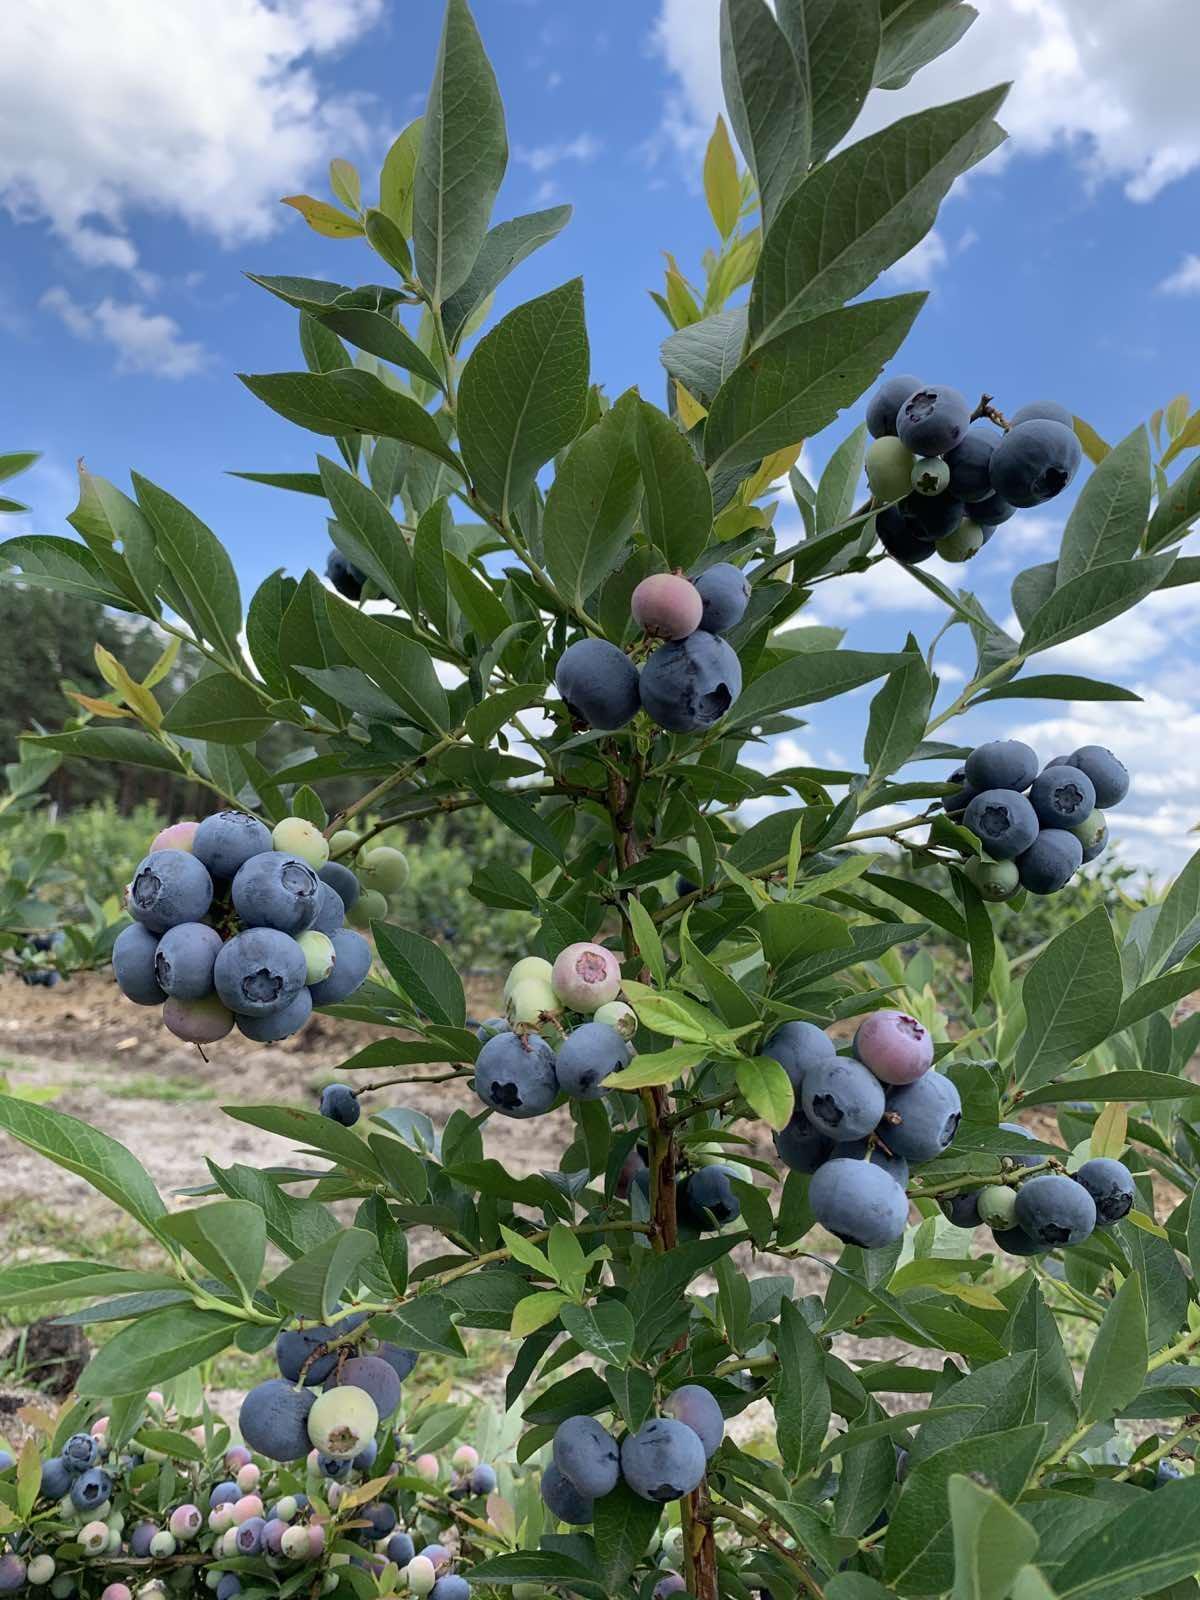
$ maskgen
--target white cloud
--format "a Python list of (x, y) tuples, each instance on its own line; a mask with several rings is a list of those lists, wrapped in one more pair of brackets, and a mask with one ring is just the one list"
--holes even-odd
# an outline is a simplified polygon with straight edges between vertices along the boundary
[(24, 4), (6, 12), (5, 46), (0, 55), (0, 202), (18, 222), (46, 223), (85, 265), (134, 270), (139, 254), (129, 235), (131, 214), (146, 210), (179, 219), (228, 243), (266, 235), (282, 223), (279, 196), (302, 185), (327, 156), (362, 144), (364, 127), (355, 100), (320, 90), (311, 59), (345, 46), (381, 16), (383, 0), (227, 0), (216, 10), (204, 0), (174, 0), (168, 5), (146, 5), (143, 0), (91, 0), (68, 8)]
[(603, 142), (585, 130), (570, 140), (545, 143), (534, 147), (516, 146), (513, 151), (514, 160), (528, 166), (535, 174), (541, 174), (563, 163), (572, 161), (582, 164), (587, 164), (596, 159), (603, 149)]
[(1180, 296), (1200, 294), (1200, 254), (1188, 253), (1175, 270), (1160, 281), (1157, 287), (1160, 292)]
[(932, 276), (946, 263), (949, 254), (943, 236), (934, 228), (915, 246), (895, 263), (888, 271), (889, 280), (897, 286), (922, 286), (928, 283)]
[(181, 339), (179, 324), (164, 313), (151, 313), (137, 303), (120, 303), (107, 296), (91, 309), (78, 303), (64, 287), (57, 286), (45, 291), (38, 305), (57, 316), (75, 337), (110, 344), (117, 352), (116, 371), (123, 373), (143, 373), (176, 380), (194, 375), (206, 367), (209, 357), (202, 344)]
[[(916, 109), (954, 99), (1010, 79), (1015, 83), (1001, 116), (1015, 150), (1038, 153), (1057, 146), (1070, 149), (1089, 181), (1117, 180), (1132, 201), (1148, 201), (1168, 184), (1200, 166), (1200, 127), (1194, 114), (1194, 86), (1200, 70), (1200, 32), (1193, 0), (1068, 0), (989, 0), (961, 43), (917, 75), (905, 89), (873, 95), (854, 133), (856, 138)], [(662, 0), (651, 40), (675, 79), (663, 109), (661, 134), (693, 167), (722, 104), (717, 41), (717, 0)]]

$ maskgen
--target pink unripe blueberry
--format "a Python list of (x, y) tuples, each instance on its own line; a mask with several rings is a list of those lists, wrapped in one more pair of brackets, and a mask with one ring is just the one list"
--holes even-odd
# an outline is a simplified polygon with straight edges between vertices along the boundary
[(670, 573), (651, 575), (638, 584), (631, 597), (631, 613), (635, 622), (654, 637), (670, 640), (684, 639), (696, 631), (703, 613), (703, 600), (697, 588), (686, 578)]
[(103, 1438), (107, 1433), (109, 1426), (110, 1419), (106, 1416), (95, 1419), (91, 1425), (90, 1430), (91, 1435), (98, 1439)]
[(246, 1494), (233, 1504), (234, 1522), (239, 1525), (254, 1517), (262, 1517), (264, 1511), (263, 1502), (257, 1494)]
[(198, 1534), (203, 1524), (203, 1518), (199, 1508), (192, 1504), (186, 1504), (174, 1509), (169, 1520), (169, 1531), (177, 1539), (190, 1540)]
[(261, 1470), (257, 1464), (252, 1461), (239, 1468), (236, 1477), (236, 1482), (239, 1488), (245, 1492), (250, 1493), (258, 1488), (261, 1478)]
[(461, 1471), (469, 1471), (479, 1464), (480, 1457), (476, 1449), (467, 1443), (458, 1447), (453, 1454), (451, 1460), (453, 1466)]
[(288, 1527), (281, 1540), (281, 1552), (288, 1560), (307, 1560), (310, 1552), (309, 1531), (307, 1527), (300, 1525)]
[(616, 999), (621, 986), (621, 974), (616, 955), (596, 943), (580, 942), (569, 946), (560, 953), (554, 964), (552, 982), (554, 990), (563, 1004), (572, 1010), (585, 1014), (592, 1014), (602, 1005)]
[(308, 1549), (310, 1558), (315, 1560), (324, 1553), (326, 1541), (325, 1525), (318, 1523), (311, 1523), (306, 1529), (308, 1540)]
[(203, 1045), (218, 1042), (230, 1033), (234, 1025), (233, 1014), (223, 1006), (216, 995), (196, 1000), (183, 1000), (173, 997), (168, 998), (163, 1008), (163, 1023), (175, 1036), (186, 1042)]
[(174, 849), (191, 852), (193, 839), (199, 825), (197, 821), (184, 820), (168, 826), (159, 832), (149, 846), (149, 853), (165, 849)]
[(897, 1086), (912, 1083), (925, 1074), (932, 1066), (934, 1049), (931, 1034), (916, 1018), (896, 1010), (879, 1010), (868, 1015), (859, 1026), (853, 1044), (854, 1055), (882, 1082)]
[(106, 1586), (101, 1593), (100, 1600), (132, 1600), (132, 1592), (126, 1584), (119, 1582), (115, 1582)]
[(229, 1502), (223, 1502), (214, 1507), (209, 1515), (208, 1522), (209, 1527), (214, 1533), (221, 1534), (234, 1525), (235, 1516), (233, 1504)]
[[(232, 1472), (251, 1462), (252, 1458), (250, 1450), (245, 1445), (233, 1445), (226, 1451), (224, 1459), (226, 1468)], [(158, 1393), (157, 1398), (159, 1404), (162, 1404), (162, 1396)], [(154, 1394), (149, 1398), (155, 1398)]]
[(436, 1482), (440, 1475), (440, 1467), (436, 1455), (425, 1453), (416, 1457), (414, 1464), (417, 1474), (429, 1482)]
[(422, 1548), (420, 1555), (431, 1563), (436, 1572), (440, 1572), (449, 1565), (451, 1558), (450, 1553), (447, 1548), (437, 1543), (431, 1543)]

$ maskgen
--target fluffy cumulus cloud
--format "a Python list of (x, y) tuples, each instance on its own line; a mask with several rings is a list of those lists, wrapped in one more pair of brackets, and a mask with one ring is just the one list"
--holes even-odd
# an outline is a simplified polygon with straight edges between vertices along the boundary
[(348, 44), (381, 15), (383, 0), (224, 0), (216, 10), (203, 0), (149, 6), (142, 0), (93, 0), (71, 8), (69, 27), (58, 7), (34, 4), (16, 6), (6, 16), (4, 51), (0, 52), (0, 203), (15, 220), (48, 225), (86, 266), (134, 270), (139, 262), (129, 223), (139, 210), (176, 218), (225, 242), (266, 234), (280, 221), (278, 197), (304, 181), (331, 152), (357, 147), (365, 136), (359, 109), (351, 98), (321, 93), (314, 64), (319, 58)]
[[(904, 90), (873, 95), (855, 132), (857, 137), (902, 115), (1011, 79), (1015, 85), (1001, 118), (1013, 138), (1009, 149), (1039, 153), (1059, 145), (1069, 147), (1088, 181), (1120, 181), (1131, 201), (1149, 200), (1168, 184), (1200, 166), (1200, 128), (1194, 112), (1194, 87), (1200, 63), (1200, 35), (1192, 0), (1000, 0), (989, 0), (959, 46), (918, 74)], [(663, 115), (661, 135), (691, 162), (703, 146), (722, 102), (717, 44), (717, 0), (661, 0), (652, 40), (673, 76)]]
[(121, 373), (137, 373), (177, 380), (195, 375), (208, 364), (208, 355), (201, 344), (183, 339), (178, 323), (165, 313), (148, 311), (144, 306), (107, 297), (91, 308), (80, 303), (63, 287), (57, 286), (47, 290), (40, 300), (41, 309), (58, 317), (71, 333), (82, 340), (104, 342), (116, 351), (116, 370)]
[(1200, 254), (1188, 253), (1172, 272), (1162, 279), (1158, 285), (1160, 292), (1179, 296), (1200, 295)]

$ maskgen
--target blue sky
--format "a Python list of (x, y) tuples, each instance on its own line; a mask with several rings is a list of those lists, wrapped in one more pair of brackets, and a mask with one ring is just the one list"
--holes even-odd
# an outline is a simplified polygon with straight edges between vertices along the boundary
[[(318, 503), (223, 478), (222, 468), (306, 469), (319, 442), (265, 411), (232, 376), (299, 367), (294, 314), (241, 277), (243, 269), (362, 281), (379, 276), (365, 245), (320, 240), (277, 200), (284, 192), (324, 193), (327, 157), (346, 154), (372, 174), (395, 131), (421, 110), (440, 23), (439, 0), (191, 0), (153, 9), (136, 0), (95, 0), (64, 35), (25, 7), (10, 21), (0, 84), (0, 326), (8, 366), (2, 448), (42, 448), (45, 460), (23, 483), (37, 531), (59, 531), (74, 498), (74, 459), (122, 483), (132, 466), (186, 500), (230, 545), (247, 594), (275, 566), (322, 565), (326, 541)], [(1188, 0), (981, 0), (982, 17), (962, 46), (898, 94), (874, 96), (856, 133), (1007, 77), (1017, 81), (1005, 118), (1014, 139), (949, 199), (934, 235), (880, 287), (932, 289), (902, 365), (1012, 408), (1031, 398), (1058, 397), (1113, 440), (1189, 384), (1200, 365), (1200, 146), (1192, 90), (1200, 70), (1200, 22)], [(688, 270), (712, 236), (695, 177), (719, 97), (714, 0), (611, 0), (602, 8), (544, 0), (477, 0), (476, 13), (506, 97), (512, 157), (497, 216), (569, 199), (577, 209), (567, 233), (521, 269), (499, 297), (497, 311), (581, 272), (585, 277), (594, 374), (614, 395), (633, 383), (657, 401), (663, 384), (656, 348), (666, 328), (645, 291), (660, 282), (664, 248)], [(1027, 706), (977, 716), (969, 737), (1016, 731), (1049, 750), (1093, 738), (1117, 745), (1139, 774), (1117, 831), (1127, 858), (1164, 871), (1181, 862), (1200, 809), (1200, 755), (1168, 768), (1162, 746), (1200, 750), (1200, 695), (1177, 672), (1200, 642), (1197, 599), (1185, 588), (1057, 655), (1062, 668), (1113, 677), (1147, 694), (1146, 708)], [(924, 592), (889, 562), (862, 581), (826, 587), (803, 617), (848, 626), (850, 643), (887, 649), (911, 627), (926, 641), (942, 620)], [(972, 566), (942, 573), (975, 589), (1002, 620), (1014, 571), (1052, 555), (1065, 505), (1010, 522)], [(854, 763), (866, 695), (823, 712), (779, 758)], [(814, 469), (858, 418), (848, 413), (806, 452)], [(970, 663), (956, 629), (944, 650), (951, 674)]]

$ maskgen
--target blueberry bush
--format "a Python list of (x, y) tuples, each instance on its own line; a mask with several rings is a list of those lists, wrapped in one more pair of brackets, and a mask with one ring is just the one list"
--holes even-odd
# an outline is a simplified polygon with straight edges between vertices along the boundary
[[(123, 1145), (43, 1103), (0, 1096), (5, 1132), (90, 1183), (144, 1227), (158, 1253), (135, 1271), (98, 1260), (20, 1261), (0, 1267), (0, 1305), (64, 1305), (111, 1334), (83, 1373), (76, 1402), (0, 1472), (0, 1587), (126, 1598), (206, 1584), (220, 1595), (649, 1596), (1124, 1600), (1200, 1593), (1200, 1366), (1197, 1019), (1176, 1009), (1200, 984), (1200, 856), (1140, 909), (1093, 898), (1015, 961), (993, 930), (1048, 893), (1069, 904), (1130, 781), (1116, 754), (1089, 746), (1043, 761), (1017, 740), (965, 748), (951, 725), (974, 706), (1024, 700), (1136, 701), (1125, 687), (1037, 669), (1039, 656), (1200, 572), (1178, 548), (1200, 509), (1195, 419), (1175, 404), (1112, 448), (1056, 401), (1013, 408), (891, 370), (813, 487), (796, 467), (801, 446), (874, 385), (906, 339), (923, 296), (861, 296), (926, 234), (950, 185), (999, 144), (1003, 87), (921, 112), (848, 143), (859, 110), (954, 45), (971, 9), (860, 0), (724, 0), (720, 43), (729, 120), (715, 127), (703, 176), (717, 238), (694, 284), (670, 257), (664, 290), (666, 406), (594, 385), (578, 279), (491, 319), (496, 289), (568, 223), (567, 206), (492, 223), (507, 150), (500, 93), (466, 0), (449, 0), (426, 113), (395, 140), (375, 186), (335, 161), (332, 200), (289, 198), (343, 268), (337, 277), (253, 279), (298, 317), (303, 369), (241, 378), (280, 417), (328, 441), (311, 472), (242, 471), (256, 485), (321, 501), (333, 545), (326, 576), (272, 574), (244, 606), (231, 560), (216, 536), (170, 493), (134, 473), (132, 495), (85, 471), (71, 537), (21, 535), (0, 546), (7, 577), (141, 616), (204, 658), (204, 672), (167, 707), (113, 656), (68, 728), (23, 738), (3, 806), (25, 818), (61, 759), (134, 765), (188, 779), (212, 802), (207, 815), (175, 819), (126, 862), (128, 912), (67, 935), (107, 955), (127, 996), (214, 1050), (232, 1026), (266, 1043), (322, 1011), (377, 1028), (317, 1104), (244, 1104), (228, 1114), (284, 1140), (278, 1166), (218, 1165), (193, 1205), (170, 1205)], [(525, 847), (522, 865), (497, 849), (470, 881), (476, 902), (529, 928), (497, 1016), (476, 1025), (446, 943), (413, 931), (397, 835), (473, 807)], [(520, 1426), (511, 1461), (465, 1442), (460, 1474), (431, 1508), (429, 1457), (462, 1431), (404, 1403), (414, 1363), (463, 1357), (473, 1329), (507, 1334), (504, 1402)], [(932, 643), (860, 652), (800, 615), (816, 588), (885, 560), (902, 560), (947, 608)], [(933, 548), (987, 562), (984, 533), (1059, 491), (1090, 460), (1055, 558), (1013, 580), (1019, 637), (919, 565)], [(859, 766), (762, 770), (762, 741), (795, 728), (802, 708), (874, 684)], [(205, 1406), (197, 1369), (225, 1349), (273, 1353), (275, 1371), (243, 1398), (237, 1445)], [(562, 1142), (553, 1170), (512, 1172), (488, 1152), (492, 1120), (552, 1114)], [(62, 850), (51, 831), (4, 884), (4, 937), (43, 932), (36, 887)], [(978, 662), (959, 694), (940, 697), (936, 648), (949, 627), (969, 630)], [(790, 477), (807, 536), (776, 546), (773, 486)], [(442, 1084), (448, 1113), (438, 1127), (402, 1103), (407, 1083)], [(950, 942), (970, 959), (948, 1002), (929, 952)], [(263, 759), (281, 725), (301, 744), (283, 760)], [(767, 796), (780, 804), (748, 828), (738, 806)], [(359, 796), (328, 811), (321, 794), (350, 778)]]

